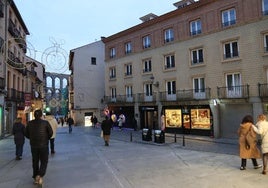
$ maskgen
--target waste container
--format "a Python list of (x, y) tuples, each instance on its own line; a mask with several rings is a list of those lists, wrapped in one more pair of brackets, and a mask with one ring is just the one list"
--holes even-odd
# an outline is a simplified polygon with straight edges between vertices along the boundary
[(155, 143), (165, 143), (165, 135), (164, 131), (159, 130), (155, 130), (154, 133), (154, 139)]
[(143, 130), (142, 128), (142, 140), (145, 141), (152, 141), (152, 133), (150, 129), (148, 129), (144, 128)]

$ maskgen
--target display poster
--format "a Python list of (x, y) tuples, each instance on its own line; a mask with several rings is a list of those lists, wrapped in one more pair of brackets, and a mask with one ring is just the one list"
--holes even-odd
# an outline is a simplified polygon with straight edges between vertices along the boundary
[(167, 128), (181, 128), (182, 126), (181, 109), (166, 109), (165, 112), (165, 124)]
[(191, 128), (194, 129), (202, 129), (209, 130), (211, 125), (210, 118), (210, 109), (191, 109), (191, 124), (192, 124)]

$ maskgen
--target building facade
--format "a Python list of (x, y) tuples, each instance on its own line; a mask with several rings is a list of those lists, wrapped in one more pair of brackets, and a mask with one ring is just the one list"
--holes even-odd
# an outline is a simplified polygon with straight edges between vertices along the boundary
[(185, 0), (174, 4), (178, 8), (161, 16), (150, 14), (142, 17), (142, 23), (101, 40), (105, 43), (105, 101), (110, 112), (118, 115), (122, 113), (126, 116), (125, 127), (132, 127), (131, 119), (136, 118), (140, 128), (160, 129), (170, 132), (232, 138), (236, 138), (237, 130), (244, 115), (251, 114), (255, 118), (260, 113), (268, 113), (267, 93), (268, 55), (268, 0), (203, 0), (195, 1)]
[(92, 115), (96, 115), (99, 121), (102, 117), (102, 112), (105, 107), (103, 102), (104, 92), (104, 73), (105, 69), (104, 54), (104, 45), (102, 41), (99, 41), (71, 50), (69, 56), (69, 69), (71, 73), (69, 80), (69, 103), (70, 115), (73, 117), (76, 124), (81, 125), (91, 126), (91, 120)]

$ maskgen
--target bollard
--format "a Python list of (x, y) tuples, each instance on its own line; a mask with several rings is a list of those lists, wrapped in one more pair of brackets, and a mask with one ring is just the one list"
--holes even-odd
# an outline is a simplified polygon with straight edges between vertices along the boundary
[(176, 144), (177, 140), (176, 137), (176, 133), (175, 131), (174, 137), (174, 141)]
[(183, 134), (183, 146), (185, 146), (185, 136)]
[(130, 132), (130, 142), (132, 142), (132, 132)]

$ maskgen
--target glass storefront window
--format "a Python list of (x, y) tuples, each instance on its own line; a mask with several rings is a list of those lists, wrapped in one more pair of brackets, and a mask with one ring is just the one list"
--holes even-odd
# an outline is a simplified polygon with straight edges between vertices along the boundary
[(166, 109), (165, 112), (165, 116), (166, 116), (165, 120), (165, 124), (167, 128), (180, 128), (182, 127), (181, 110), (182, 109)]
[(191, 109), (191, 124), (192, 124), (191, 128), (194, 129), (202, 129), (209, 130), (211, 125), (210, 120), (210, 110), (208, 109)]

